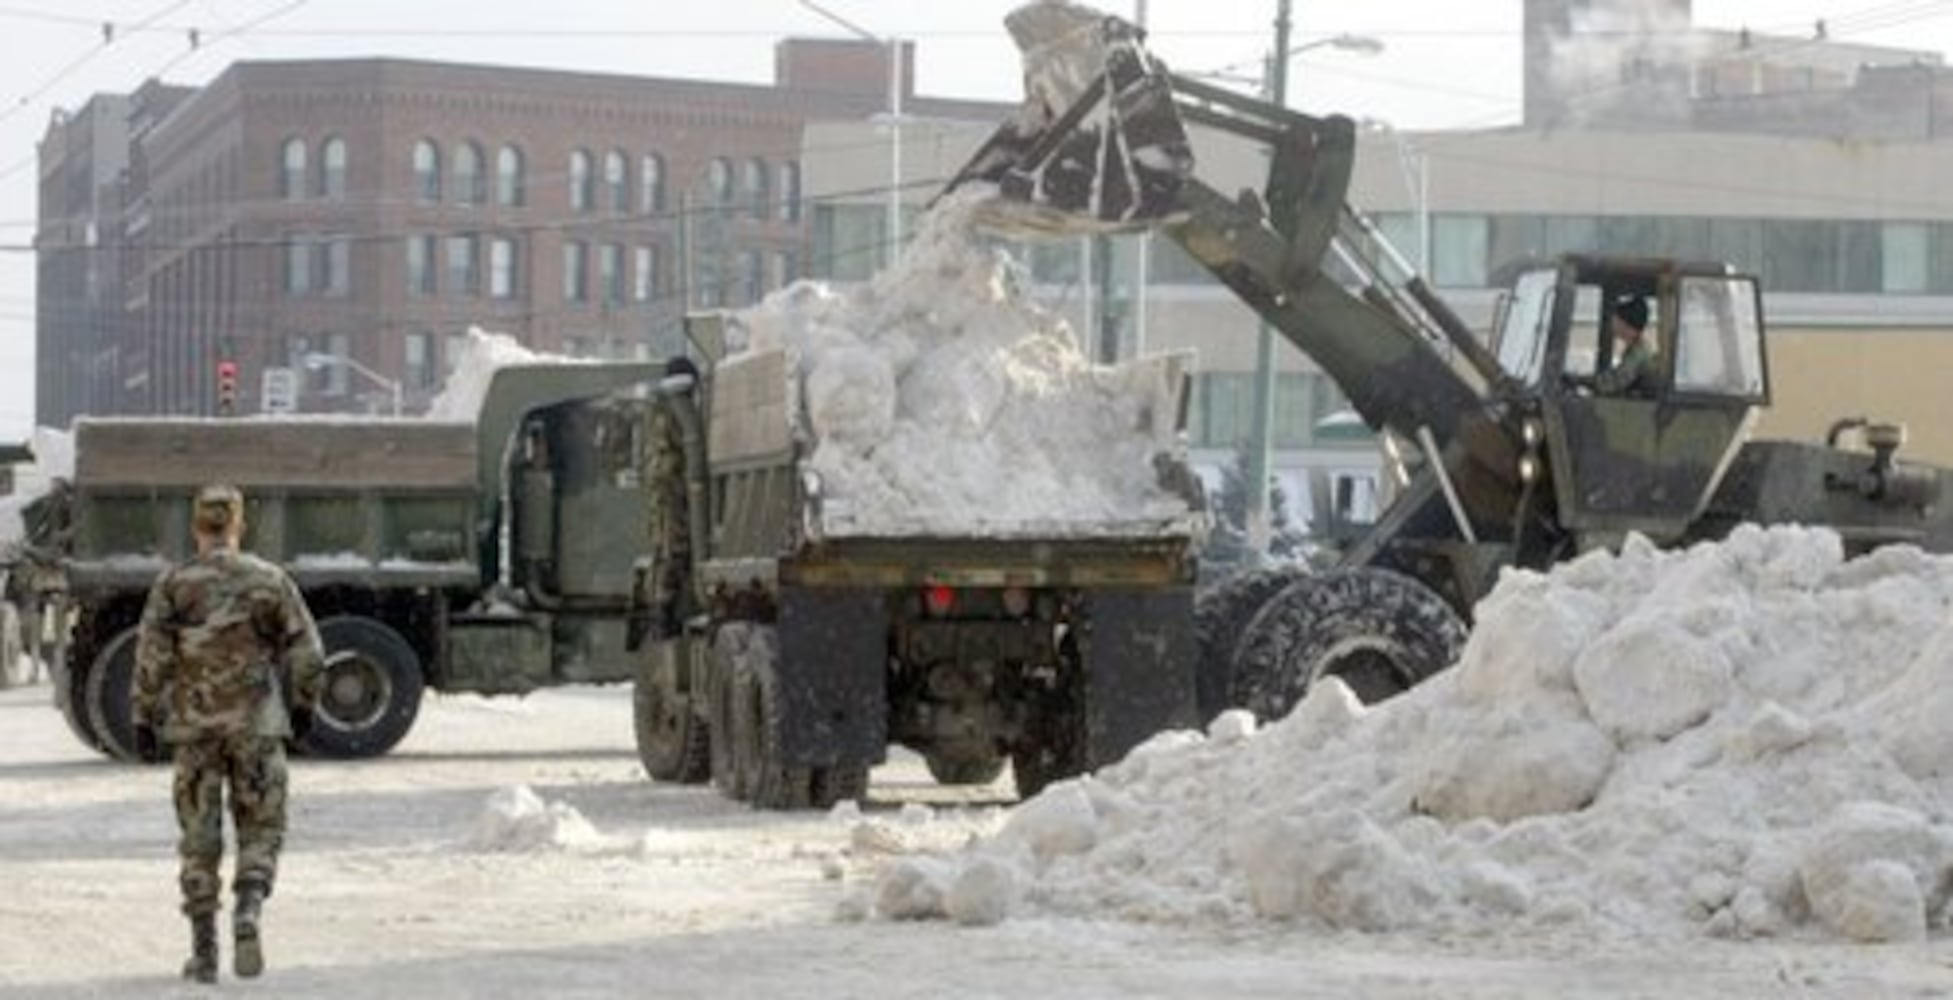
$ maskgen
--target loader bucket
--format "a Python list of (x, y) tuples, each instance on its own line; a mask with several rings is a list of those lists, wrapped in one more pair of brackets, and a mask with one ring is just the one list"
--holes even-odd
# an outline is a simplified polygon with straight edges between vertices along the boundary
[(982, 206), (978, 222), (992, 229), (1033, 234), (1097, 233), (1149, 228), (1176, 213), (1181, 183), (1192, 171), (1193, 157), (1165, 68), (1143, 45), (1143, 30), (1124, 20), (1066, 0), (1040, 0), (1014, 10), (1005, 23), (1023, 54), (1026, 97), (1016, 117), (991, 136), (945, 189), (946, 193), (974, 180), (995, 183), (1002, 197)]

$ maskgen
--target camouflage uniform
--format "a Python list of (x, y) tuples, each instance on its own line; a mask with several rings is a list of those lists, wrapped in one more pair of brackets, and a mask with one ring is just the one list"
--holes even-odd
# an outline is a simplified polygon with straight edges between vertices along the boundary
[[(284, 740), (292, 735), (291, 708), (309, 714), (317, 702), (323, 671), (322, 647), (316, 627), (295, 584), (278, 566), (228, 546), (216, 546), (163, 573), (150, 591), (139, 628), (132, 716), (137, 726), (151, 729), (174, 748), (174, 801), (179, 824), (183, 911), (195, 921), (219, 909), (224, 791), (227, 784), (238, 846), (234, 883), (242, 916), (249, 891), (254, 922), (256, 902), (270, 894), (286, 824), (286, 768)], [(200, 492), (196, 505), (199, 532), (209, 529), (209, 519), (234, 524), (242, 519), (242, 501), (234, 489)], [(225, 507), (229, 522), (212, 513)]]

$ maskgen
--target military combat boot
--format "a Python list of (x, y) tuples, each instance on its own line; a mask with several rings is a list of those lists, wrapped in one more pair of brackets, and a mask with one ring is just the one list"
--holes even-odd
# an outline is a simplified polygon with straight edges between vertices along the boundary
[(184, 978), (207, 984), (217, 982), (219, 955), (216, 926), (216, 918), (213, 912), (192, 915), (192, 953), (183, 966), (182, 974)]
[(234, 934), (234, 973), (240, 977), (249, 978), (258, 976), (263, 970), (264, 962), (260, 932), (261, 907), (266, 894), (265, 888), (260, 882), (242, 882), (237, 884), (233, 916)]

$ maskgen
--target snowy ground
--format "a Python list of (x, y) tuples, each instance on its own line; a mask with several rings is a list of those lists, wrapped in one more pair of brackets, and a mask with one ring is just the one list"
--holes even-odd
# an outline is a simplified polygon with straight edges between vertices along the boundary
[[(1280, 923), (1230, 929), (1149, 926), (1072, 917), (1020, 916), (992, 928), (847, 919), (882, 865), (905, 850), (950, 847), (997, 825), (1009, 784), (961, 797), (931, 786), (913, 758), (879, 770), (873, 800), (861, 817), (754, 814), (704, 791), (646, 783), (631, 750), (627, 691), (573, 688), (515, 701), (431, 698), (414, 733), (393, 756), (363, 763), (296, 762), (294, 826), (279, 890), (267, 913), (272, 968), (260, 985), (194, 989), (173, 978), (187, 939), (176, 911), (167, 770), (112, 764), (75, 745), (40, 686), (0, 693), (0, 996), (190, 996), (254, 989), (280, 996), (1053, 996), (1703, 996), (1921, 996), (1953, 994), (1953, 943), (1871, 946), (1699, 940), (1681, 946), (1526, 944), (1309, 933)], [(522, 786), (586, 819), (595, 836), (558, 824), (553, 843), (513, 850), (482, 850), (492, 798)]]

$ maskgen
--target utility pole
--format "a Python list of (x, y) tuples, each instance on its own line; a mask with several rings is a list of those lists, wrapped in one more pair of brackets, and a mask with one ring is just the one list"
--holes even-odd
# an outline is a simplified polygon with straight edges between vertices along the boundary
[[(1259, 557), (1265, 556), (1272, 537), (1269, 482), (1271, 473), (1272, 430), (1276, 385), (1273, 331), (1263, 319), (1258, 325), (1258, 332), (1247, 490), (1246, 531), (1250, 549)], [(1291, 0), (1278, 0), (1273, 48), (1266, 68), (1265, 81), (1268, 99), (1278, 107), (1285, 105), (1291, 22)]]
[[(1133, 356), (1137, 358), (1145, 354), (1148, 315), (1147, 310), (1150, 275), (1150, 249), (1152, 237), (1151, 230), (1147, 229), (1140, 232), (1136, 238), (1137, 248), (1133, 289), (1131, 297), (1133, 322)], [(1148, 22), (1148, 0), (1135, 0), (1135, 24), (1144, 33)]]

